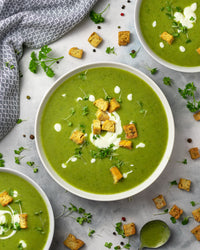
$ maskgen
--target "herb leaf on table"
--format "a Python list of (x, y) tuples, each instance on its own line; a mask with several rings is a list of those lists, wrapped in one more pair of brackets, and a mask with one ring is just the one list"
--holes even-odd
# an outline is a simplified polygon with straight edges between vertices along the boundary
[(100, 13), (96, 13), (96, 12), (92, 10), (90, 13), (90, 19), (96, 24), (103, 23), (104, 22), (104, 18), (102, 16), (103, 13), (109, 8), (110, 4), (108, 4), (105, 9), (101, 12)]

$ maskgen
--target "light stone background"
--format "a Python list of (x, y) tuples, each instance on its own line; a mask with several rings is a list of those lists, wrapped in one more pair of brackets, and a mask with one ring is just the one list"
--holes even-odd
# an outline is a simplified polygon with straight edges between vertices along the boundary
[[(55, 220), (55, 232), (51, 250), (63, 250), (67, 248), (62, 244), (68, 233), (73, 233), (87, 244), (81, 249), (94, 250), (106, 249), (104, 246), (105, 242), (112, 242), (114, 247), (122, 241), (127, 242), (127, 239), (112, 235), (115, 223), (120, 221), (121, 217), (125, 216), (128, 222), (135, 222), (137, 229), (137, 234), (130, 238), (131, 249), (138, 249), (139, 241), (139, 232), (143, 224), (150, 220), (157, 219), (161, 219), (167, 222), (171, 230), (171, 240), (161, 249), (170, 250), (177, 249), (175, 250), (188, 249), (195, 250), (200, 249), (200, 244), (189, 231), (199, 224), (191, 218), (189, 224), (184, 226), (178, 220), (176, 224), (171, 223), (169, 215), (165, 215), (155, 216), (154, 214), (159, 212), (153, 204), (152, 199), (159, 194), (163, 194), (167, 201), (169, 209), (174, 203), (184, 209), (184, 216), (191, 215), (193, 208), (190, 203), (190, 201), (200, 202), (200, 183), (199, 179), (200, 167), (200, 160), (192, 161), (189, 156), (188, 149), (194, 146), (199, 146), (200, 137), (200, 133), (199, 123), (194, 120), (191, 113), (186, 109), (186, 101), (181, 98), (177, 91), (178, 87), (183, 88), (186, 83), (193, 81), (198, 88), (200, 73), (189, 74), (187, 73), (179, 73), (161, 66), (148, 55), (141, 46), (136, 35), (133, 18), (135, 1), (133, 0), (129, 3), (124, 0), (114, 0), (110, 1), (102, 0), (95, 6), (95, 11), (101, 11), (109, 1), (111, 5), (105, 16), (105, 23), (99, 24), (102, 28), (99, 30), (95, 24), (88, 18), (61, 39), (50, 45), (54, 52), (55, 56), (66, 56), (62, 61), (53, 67), (57, 75), (53, 78), (48, 78), (42, 71), (35, 75), (29, 71), (28, 66), (32, 50), (25, 49), (23, 58), (20, 63), (20, 68), (23, 74), (20, 85), (21, 110), (20, 119), (27, 120), (16, 126), (0, 143), (0, 151), (4, 156), (6, 162), (5, 167), (14, 169), (24, 173), (37, 182), (43, 189), (46, 193), (52, 205), (55, 216), (61, 213), (63, 204), (67, 205), (71, 202), (77, 206), (85, 208), (87, 212), (91, 212), (93, 216), (92, 223), (81, 226), (71, 217), (62, 218)], [(172, 109), (174, 117), (176, 130), (175, 144), (171, 158), (165, 170), (159, 178), (146, 190), (135, 196), (130, 199), (112, 202), (96, 202), (80, 198), (66, 191), (61, 187), (50, 177), (41, 163), (36, 150), (35, 141), (29, 139), (30, 134), (34, 134), (34, 124), (37, 110), (41, 101), (45, 94), (57, 78), (68, 71), (73, 69), (78, 66), (97, 61), (114, 61), (124, 63), (137, 68), (152, 78), (162, 90), (166, 96)], [(131, 30), (131, 43), (127, 46), (119, 47), (117, 43), (118, 27), (120, 25), (122, 30)], [(180, 177), (187, 178), (192, 180), (192, 187), (190, 192), (181, 191), (176, 186), (170, 187), (169, 182), (174, 180), (178, 181)], [(104, 40), (102, 44), (96, 49), (96, 53), (93, 52), (93, 48), (87, 41), (88, 37), (95, 30)], [(13, 150), (22, 146), (29, 149), (24, 152), (25, 157), (20, 165), (15, 164)], [(70, 57), (68, 53), (69, 48), (75, 46), (83, 48), (85, 52), (82, 60)], [(32, 169), (26, 166), (26, 161), (34, 161), (40, 166), (37, 174), (33, 173)], [(173, 80), (173, 86), (165, 86), (162, 82), (163, 76), (170, 76)], [(147, 66), (159, 68), (159, 73), (154, 76), (146, 69)], [(104, 52), (108, 46), (115, 47), (117, 55), (107, 54)], [(140, 48), (137, 58), (133, 59), (129, 54), (132, 49), (138, 50)], [(88, 236), (89, 229), (95, 229), (96, 233), (90, 239)], [(188, 164), (184, 165), (177, 162), (182, 160), (188, 158)], [(186, 138), (192, 138), (193, 142), (189, 144)], [(123, 11), (121, 6), (125, 3), (126, 7)], [(27, 95), (31, 96), (30, 100), (25, 99)], [(126, 13), (122, 18), (120, 12)], [(26, 133), (26, 139), (22, 136)], [(148, 161), (146, 165), (148, 168)]]

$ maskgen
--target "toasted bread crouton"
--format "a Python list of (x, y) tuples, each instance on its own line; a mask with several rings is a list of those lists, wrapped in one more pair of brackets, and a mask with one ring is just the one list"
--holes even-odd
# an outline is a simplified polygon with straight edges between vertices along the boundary
[(123, 176), (119, 170), (116, 166), (113, 167), (112, 168), (111, 166), (110, 171), (113, 177), (114, 183), (115, 185), (118, 181), (119, 183), (119, 179), (120, 181), (123, 177)]
[(88, 42), (94, 47), (98, 47), (99, 45), (103, 40), (96, 32), (93, 32), (88, 39)]
[(98, 120), (103, 121), (109, 120), (110, 117), (109, 116), (106, 112), (99, 109), (98, 109), (96, 113), (96, 116)]
[(93, 104), (98, 108), (103, 111), (106, 111), (107, 110), (109, 106), (109, 102), (104, 100), (101, 98), (96, 100), (95, 100)]
[(84, 138), (84, 133), (78, 130), (77, 130), (73, 132), (70, 138), (71, 140), (77, 144), (83, 144), (85, 137)]
[(112, 99), (111, 99), (108, 111), (109, 112), (111, 113), (120, 108), (120, 104), (117, 102), (115, 98), (114, 98)]
[(130, 44), (130, 31), (121, 31), (119, 32), (118, 33), (118, 42), (119, 46), (124, 46), (128, 44), (129, 42)]
[(171, 45), (174, 40), (174, 37), (170, 34), (166, 32), (163, 32), (160, 37), (170, 45)]
[(197, 50), (196, 48), (197, 53), (200, 54), (200, 46)]
[(3, 191), (5, 192), (0, 193), (0, 203), (3, 207), (6, 206), (13, 201), (12, 195), (11, 197), (8, 193), (9, 192)]
[(83, 50), (81, 49), (76, 48), (78, 47), (74, 47), (69, 50), (69, 55), (70, 55), (77, 58), (81, 59), (83, 54)]
[(119, 142), (119, 146), (122, 147), (129, 149), (132, 149), (132, 141), (124, 140), (122, 140)]
[(187, 191), (190, 191), (191, 181), (183, 178), (180, 178), (178, 186), (179, 189), (183, 189)]
[(200, 157), (199, 151), (197, 147), (189, 149), (189, 154), (190, 152), (191, 159), (196, 159)]
[(129, 125), (124, 125), (123, 128), (126, 134), (126, 138), (128, 139), (132, 139), (138, 137), (137, 130), (135, 124), (127, 124)]
[(200, 207), (192, 211), (192, 214), (194, 218), (197, 222), (200, 222)]
[(182, 214), (183, 214), (183, 210), (178, 207), (178, 206), (175, 205), (170, 209), (169, 214), (176, 219), (179, 219)]
[(27, 220), (28, 214), (24, 213), (25, 214), (21, 214), (19, 215), (20, 221), (20, 222), (19, 225), (20, 223), (20, 228), (24, 229), (28, 228)]
[(102, 130), (104, 130), (110, 132), (115, 132), (115, 123), (116, 125), (115, 121), (110, 120), (106, 120), (103, 124), (102, 126)]
[(74, 235), (70, 234), (68, 236), (63, 243), (65, 243), (63, 244), (69, 248), (69, 249), (73, 250), (77, 250), (81, 248), (85, 243), (81, 240), (76, 238)]
[(135, 224), (134, 223), (130, 223), (128, 224), (124, 224), (123, 226), (124, 232), (126, 237), (128, 237), (135, 234), (136, 232)]
[(199, 121), (200, 119), (200, 110), (199, 112), (193, 115), (194, 119), (197, 121)]
[(191, 230), (191, 233), (194, 234), (194, 235), (199, 242), (200, 240), (200, 225), (197, 226)]
[(166, 206), (166, 202), (163, 195), (159, 195), (153, 199), (154, 202), (156, 207), (159, 209), (160, 209)]
[(100, 134), (101, 132), (101, 122), (98, 120), (93, 120), (93, 134)]

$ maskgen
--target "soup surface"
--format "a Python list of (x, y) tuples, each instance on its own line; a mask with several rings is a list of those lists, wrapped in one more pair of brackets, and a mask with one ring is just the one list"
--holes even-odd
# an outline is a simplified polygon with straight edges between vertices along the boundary
[[(200, 34), (199, 30), (200, 24), (200, 0), (174, 0), (170, 1), (156, 0), (142, 0), (140, 11), (140, 25), (143, 36), (149, 46), (158, 56), (167, 61), (173, 64), (190, 67), (195, 66), (200, 66), (200, 49), (198, 52), (197, 50), (200, 46)], [(161, 33), (166, 32), (173, 36), (174, 40), (172, 44), (168, 44), (168, 42), (161, 39)]]
[[(15, 249), (40, 250), (44, 249), (47, 239), (49, 231), (49, 217), (47, 209), (45, 204), (41, 196), (35, 188), (30, 184), (22, 178), (12, 174), (1, 172), (0, 175), (0, 197), (3, 192), (5, 198), (5, 191), (13, 199), (8, 205), (4, 206), (0, 203), (0, 249), (2, 250)], [(27, 216), (25, 228), (21, 228), (20, 215), (24, 215)]]
[[(43, 111), (40, 126), (40, 132), (43, 148), (49, 162), (57, 174), (61, 176), (65, 181), (80, 189), (91, 193), (104, 194), (112, 194), (121, 192), (132, 188), (144, 182), (154, 171), (160, 162), (165, 151), (168, 138), (168, 125), (166, 115), (164, 109), (160, 100), (151, 87), (138, 77), (128, 72), (113, 68), (102, 68), (91, 69), (73, 76), (60, 85), (53, 93), (49, 99)], [(94, 135), (92, 126), (93, 120), (97, 120), (96, 113), (98, 108), (92, 103), (99, 98), (106, 100), (114, 98), (120, 103), (120, 108), (111, 113), (107, 112), (109, 118), (115, 122), (115, 132), (108, 132), (104, 131), (99, 135)], [(127, 140), (122, 126), (133, 123), (137, 126), (138, 137), (130, 140), (134, 148), (130, 149), (119, 147), (120, 140)], [(74, 141), (70, 140), (70, 137), (75, 130), (84, 132), (85, 142), (81, 145), (77, 145)], [(114, 184), (110, 168), (116, 165), (124, 177), (118, 183)]]

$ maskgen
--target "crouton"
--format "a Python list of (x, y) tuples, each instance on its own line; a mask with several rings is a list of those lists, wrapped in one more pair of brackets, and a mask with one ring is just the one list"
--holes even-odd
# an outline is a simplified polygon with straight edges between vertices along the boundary
[(94, 101), (96, 102), (92, 103), (98, 108), (103, 111), (106, 111), (107, 110), (109, 106), (109, 102), (104, 100), (101, 98)]
[(0, 194), (0, 203), (3, 207), (6, 206), (13, 201), (13, 198), (8, 194), (9, 193), (5, 191), (1, 193)]
[(81, 59), (83, 54), (83, 50), (81, 49), (76, 48), (78, 47), (74, 47), (69, 50), (69, 55), (70, 55), (77, 58)]
[(81, 240), (76, 238), (74, 235), (70, 234), (68, 236), (63, 243), (65, 243), (63, 244), (69, 248), (69, 249), (73, 250), (77, 250), (81, 248), (85, 243)]
[(166, 32), (163, 32), (160, 37), (170, 45), (173, 43), (174, 39), (174, 37), (170, 34)]
[(199, 121), (200, 119), (200, 110), (199, 112), (193, 115), (194, 119), (197, 121)]
[(132, 139), (138, 137), (137, 130), (135, 124), (127, 124), (129, 125), (124, 125), (123, 128), (126, 134), (126, 138), (128, 139)]
[(178, 186), (179, 189), (183, 189), (187, 191), (190, 191), (191, 181), (187, 179), (181, 178), (180, 178)]
[(119, 146), (122, 147), (129, 149), (132, 149), (132, 141), (124, 140), (122, 140), (119, 142)]
[(196, 48), (197, 53), (200, 54), (200, 46), (197, 50)]
[(98, 120), (93, 120), (93, 134), (100, 134), (101, 132), (101, 122)]
[(128, 237), (132, 235), (136, 234), (136, 230), (135, 225), (134, 223), (130, 223), (128, 224), (124, 224), (123, 226), (124, 232), (126, 237)]
[(194, 234), (194, 235), (199, 242), (200, 240), (200, 225), (197, 226), (191, 230), (191, 233)]
[(110, 117), (109, 116), (106, 112), (99, 109), (98, 110), (96, 113), (96, 116), (98, 120), (103, 121), (109, 120)]
[(189, 154), (190, 152), (191, 159), (196, 159), (200, 157), (199, 151), (197, 147), (189, 149)]
[(200, 207), (192, 211), (192, 214), (194, 218), (197, 222), (200, 222)]
[(153, 199), (154, 202), (156, 207), (159, 209), (160, 209), (166, 206), (166, 202), (163, 195), (159, 195)]
[(111, 99), (109, 106), (108, 112), (110, 112), (111, 113), (120, 108), (120, 104), (117, 102), (115, 98)]
[(20, 221), (20, 222), (19, 225), (20, 223), (20, 228), (24, 229), (28, 228), (27, 220), (28, 214), (24, 213), (25, 214), (21, 214), (19, 215)]
[(115, 121), (110, 120), (106, 120), (103, 124), (102, 126), (102, 130), (104, 130), (110, 132), (115, 132), (115, 123), (116, 125)]
[(119, 179), (120, 181), (123, 177), (123, 176), (119, 170), (116, 166), (113, 167), (112, 168), (111, 166), (110, 171), (113, 177), (114, 183), (115, 185), (118, 181), (119, 183)]
[(130, 31), (121, 31), (119, 32), (118, 33), (118, 42), (119, 46), (124, 46), (128, 44), (129, 42), (130, 44)]
[(178, 207), (178, 206), (175, 205), (170, 209), (169, 214), (176, 219), (179, 219), (182, 214), (183, 214), (183, 210)]
[(88, 39), (88, 42), (94, 47), (98, 47), (99, 45), (103, 40), (96, 32), (93, 32)]
[(85, 137), (84, 138), (84, 133), (80, 131), (77, 130), (73, 132), (70, 138), (71, 140), (77, 144), (83, 144)]

